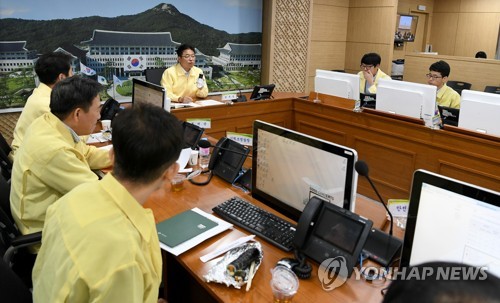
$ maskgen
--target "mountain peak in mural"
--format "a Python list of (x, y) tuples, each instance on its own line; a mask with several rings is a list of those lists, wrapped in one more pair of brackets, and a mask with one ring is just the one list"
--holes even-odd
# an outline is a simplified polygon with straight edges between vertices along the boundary
[(188, 43), (193, 45), (206, 55), (218, 55), (217, 47), (223, 47), (227, 42), (251, 44), (261, 43), (261, 33), (251, 33), (231, 34), (200, 23), (191, 17), (180, 12), (171, 4), (161, 3), (153, 8), (137, 14), (120, 16), (112, 18), (95, 16), (84, 17), (72, 19), (36, 20), (12, 19), (13, 18), (0, 19), (0, 35), (2, 41), (27, 41), (26, 49), (31, 50), (36, 50), (41, 53), (55, 50), (59, 47), (67, 44), (78, 45), (82, 41), (90, 40), (95, 29), (115, 31), (140, 32), (171, 32), (174, 41), (182, 43)]

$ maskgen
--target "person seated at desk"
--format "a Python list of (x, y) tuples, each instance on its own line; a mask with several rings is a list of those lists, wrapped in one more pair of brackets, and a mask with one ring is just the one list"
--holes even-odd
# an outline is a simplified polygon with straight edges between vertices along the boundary
[(51, 90), (57, 82), (73, 75), (71, 64), (72, 57), (67, 54), (60, 52), (51, 52), (43, 55), (39, 57), (35, 65), (35, 71), (40, 81), (40, 83), (28, 99), (16, 124), (13, 134), (13, 140), (11, 146), (12, 150), (9, 157), (13, 162), (15, 153), (22, 143), (25, 133), (30, 124), (37, 118), (50, 111), (50, 98)]
[(92, 133), (100, 116), (100, 100), (99, 93), (103, 87), (94, 80), (77, 77), (71, 77), (60, 81), (55, 85), (51, 93), (50, 106), (50, 112), (43, 115), (35, 120), (28, 128), (24, 137), (23, 143), (17, 151), (12, 172), (10, 201), (12, 214), (17, 226), (23, 234), (35, 233), (42, 230), (47, 208), (58, 199), (76, 186), (83, 183), (99, 179), (90, 169), (100, 169), (110, 166), (111, 162), (107, 151), (98, 149), (93, 146), (89, 146), (78, 137)]
[(375, 53), (367, 53), (362, 57), (360, 66), (361, 70), (358, 74), (360, 77), (360, 93), (365, 94), (376, 94), (377, 90), (377, 86), (379, 79), (392, 79), (388, 75), (383, 72), (379, 67), (381, 62), (381, 58), (379, 54)]
[(430, 73), (426, 74), (428, 80), (428, 84), (432, 85), (437, 87), (437, 91), (436, 100), (439, 106), (449, 107), (454, 108), (460, 108), (460, 96), (455, 90), (450, 87), (446, 86), (450, 72), (450, 67), (448, 63), (442, 60), (439, 61), (434, 63), (429, 67), (429, 72)]
[[(446, 302), (463, 303), (496, 302), (500, 302), (500, 279), (486, 270), (463, 264), (447, 262), (429, 262), (417, 266), (406, 268), (406, 276), (404, 279), (400, 276), (393, 280), (389, 286), (382, 302), (389, 303), (406, 302), (404, 303), (423, 302), (431, 303)], [(475, 277), (472, 273), (476, 273)]]
[[(162, 86), (166, 88), (167, 95), (173, 102), (190, 103), (196, 98), (206, 98), (208, 94), (208, 89), (204, 75), (202, 70), (194, 65), (196, 60), (194, 46), (183, 44), (177, 49), (178, 63), (166, 69), (160, 82)], [(202, 81), (198, 81), (201, 74)]]
[(152, 193), (162, 188), (179, 171), (176, 161), (180, 154), (183, 142), (181, 123), (172, 115), (160, 108), (147, 104), (125, 109), (112, 120), (113, 138), (113, 147), (110, 152), (113, 160), (113, 170), (101, 180), (80, 185), (49, 207), (44, 228), (42, 245), (33, 270), (34, 297), (41, 302), (166, 302), (162, 299), (157, 300), (162, 274), (162, 259), (153, 211), (141, 207)]

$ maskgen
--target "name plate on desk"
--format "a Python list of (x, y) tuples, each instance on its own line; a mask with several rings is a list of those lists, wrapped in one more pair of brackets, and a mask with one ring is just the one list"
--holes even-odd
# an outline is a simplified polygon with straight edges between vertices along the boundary
[(208, 129), (211, 128), (211, 119), (209, 118), (189, 118), (185, 120), (188, 122), (198, 126), (202, 128)]
[(243, 145), (248, 146), (252, 146), (253, 140), (253, 135), (249, 134), (232, 132), (226, 132), (226, 137)]

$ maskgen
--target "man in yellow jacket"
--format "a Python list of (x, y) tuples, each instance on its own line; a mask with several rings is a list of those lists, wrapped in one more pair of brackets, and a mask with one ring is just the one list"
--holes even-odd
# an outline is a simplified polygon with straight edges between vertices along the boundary
[(360, 93), (372, 95), (377, 93), (377, 86), (380, 79), (392, 79), (380, 69), (381, 58), (379, 54), (375, 53), (367, 53), (362, 57), (360, 66), (361, 70), (358, 74), (360, 77)]
[(461, 96), (455, 90), (450, 87), (446, 85), (450, 72), (450, 67), (448, 63), (442, 60), (439, 61), (434, 63), (429, 67), (429, 72), (430, 73), (426, 74), (428, 80), (428, 84), (432, 85), (437, 87), (436, 101), (439, 106), (450, 107), (460, 109)]
[(113, 171), (101, 180), (80, 185), (49, 207), (44, 228), (42, 245), (33, 270), (34, 302), (146, 302), (153, 303), (165, 301), (157, 300), (162, 271), (162, 263), (158, 237), (152, 210), (141, 207), (153, 192), (163, 188), (177, 172), (178, 168), (176, 161), (180, 153), (183, 140), (181, 124), (175, 117), (162, 109), (151, 105), (143, 105), (123, 110), (112, 122), (113, 136), (113, 148), (111, 152), (114, 164)]
[(69, 77), (57, 83), (51, 93), (50, 112), (43, 115), (35, 120), (28, 128), (24, 137), (23, 143), (17, 151), (12, 173), (10, 198), (12, 215), (21, 233), (26, 234), (41, 231), (43, 227), (46, 210), (53, 203), (76, 186), (83, 183), (99, 179), (91, 170), (108, 167), (111, 163), (108, 152), (85, 144), (78, 136), (91, 134), (100, 116), (100, 100), (99, 93), (102, 86), (93, 80), (76, 77)]
[(35, 88), (32, 94), (28, 99), (17, 122), (13, 133), (12, 150), (9, 156), (12, 162), (17, 150), (22, 143), (25, 133), (27, 129), (35, 119), (50, 111), (50, 96), (53, 86), (59, 81), (73, 75), (71, 64), (71, 56), (61, 52), (51, 52), (43, 55), (39, 57), (35, 65), (35, 71), (40, 82), (39, 86)]
[(167, 95), (173, 102), (188, 103), (192, 102), (197, 98), (206, 98), (208, 94), (208, 89), (203, 72), (201, 69), (194, 66), (196, 60), (194, 47), (186, 44), (183, 44), (177, 49), (178, 63), (168, 68), (163, 74), (160, 84), (167, 89)]

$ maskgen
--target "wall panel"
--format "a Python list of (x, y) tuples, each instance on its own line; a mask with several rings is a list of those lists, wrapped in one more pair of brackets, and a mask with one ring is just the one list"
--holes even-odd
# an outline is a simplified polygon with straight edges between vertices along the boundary
[(488, 58), (494, 58), (496, 51), (500, 21), (500, 1), (496, 0), (436, 0), (435, 2), (430, 41), (433, 45), (433, 50), (442, 55), (467, 56), (473, 57), (477, 51), (482, 50), (488, 54)]

